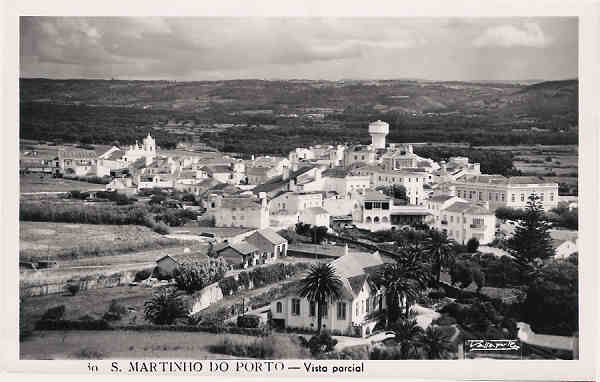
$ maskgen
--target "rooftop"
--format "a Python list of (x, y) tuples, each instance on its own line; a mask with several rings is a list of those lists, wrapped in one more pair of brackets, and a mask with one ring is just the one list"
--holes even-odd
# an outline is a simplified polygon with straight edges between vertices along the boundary
[(268, 241), (275, 245), (286, 243), (287, 243), (287, 240), (278, 234), (273, 230), (269, 228), (265, 228), (257, 231), (252, 235), (257, 235), (261, 236)]

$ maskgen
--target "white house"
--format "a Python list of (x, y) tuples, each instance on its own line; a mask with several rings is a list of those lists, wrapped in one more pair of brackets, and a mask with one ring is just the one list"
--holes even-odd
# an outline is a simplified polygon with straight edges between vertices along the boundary
[[(480, 244), (488, 244), (495, 239), (495, 232), (496, 218), (494, 213), (489, 207), (488, 202), (478, 203), (474, 203), (449, 195), (447, 196), (440, 196), (431, 198), (428, 202), (432, 215), (429, 220), (430, 226), (447, 233), (448, 237), (462, 244), (466, 244), (470, 238), (476, 238)], [(442, 201), (438, 204), (434, 201)]]
[(578, 249), (577, 240), (574, 241), (570, 240), (558, 241), (560, 240), (553, 240), (553, 245), (555, 252), (554, 258), (559, 259), (566, 259), (573, 254), (577, 253)]
[(323, 196), (321, 192), (284, 192), (271, 199), (269, 206), (269, 210), (271, 214), (282, 214), (295, 215), (308, 208), (317, 207), (321, 207), (323, 204)]
[(254, 228), (261, 229), (269, 227), (269, 213), (266, 196), (262, 192), (260, 198), (248, 197), (228, 197), (216, 196), (214, 201), (216, 204), (214, 209), (215, 227), (235, 227)]
[[(374, 253), (348, 253), (330, 263), (343, 284), (342, 297), (336, 300), (328, 301), (324, 308), (322, 319), (322, 328), (343, 335), (356, 335), (365, 336), (369, 335), (386, 310), (385, 288), (377, 286), (374, 281), (375, 274), (384, 267), (384, 262), (379, 253)], [(283, 298), (273, 301), (270, 306), (274, 325), (288, 328), (317, 329), (317, 308), (315, 303), (311, 303), (305, 298), (300, 297), (296, 291)]]

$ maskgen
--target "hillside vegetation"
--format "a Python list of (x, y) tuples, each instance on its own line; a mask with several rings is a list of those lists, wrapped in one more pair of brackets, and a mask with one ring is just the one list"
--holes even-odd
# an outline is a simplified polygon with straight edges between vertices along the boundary
[[(280, 81), (246, 80), (202, 82), (21, 79), (21, 138), (54, 141), (106, 144), (116, 143), (128, 144), (152, 131), (161, 147), (169, 148), (184, 140), (206, 142), (221, 150), (249, 153), (287, 153), (292, 147), (285, 142), (294, 141), (294, 147), (301, 145), (347, 141), (359, 142), (368, 140), (365, 130), (369, 121), (381, 119), (390, 123), (389, 140), (394, 141), (438, 141), (467, 142), (475, 145), (498, 144), (577, 144), (578, 80), (553, 81), (524, 85), (520, 84), (412, 81), (400, 80), (378, 81)], [(213, 129), (213, 124), (236, 124), (237, 128)], [(310, 117), (311, 113), (321, 115), (321, 119)]]

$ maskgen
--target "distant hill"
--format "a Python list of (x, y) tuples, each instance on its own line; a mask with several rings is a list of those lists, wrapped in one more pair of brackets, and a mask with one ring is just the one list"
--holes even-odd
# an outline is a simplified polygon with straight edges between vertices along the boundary
[[(519, 113), (528, 113), (529, 109), (537, 110), (538, 106), (558, 107), (562, 111), (577, 111), (577, 80), (542, 82), (527, 86), (514, 83), (480, 82), (443, 82), (396, 80), (374, 81), (286, 81), (240, 80), (204, 82), (89, 80), (21, 79), (21, 102), (45, 102), (75, 104), (85, 104), (91, 106), (120, 106), (137, 108), (202, 112), (216, 108), (232, 111), (251, 109), (329, 108), (340, 109), (355, 105), (382, 105), (386, 110), (411, 113), (458, 110), (467, 112), (490, 113), (502, 112), (506, 109), (511, 112), (514, 104), (526, 106), (517, 108)], [(553, 102), (546, 102), (548, 98), (554, 98)]]
[[(20, 79), (21, 122), (20, 131), (22, 138), (110, 144), (114, 141), (129, 142), (152, 131), (164, 145), (173, 147), (182, 141), (204, 143), (225, 151), (239, 151), (239, 136), (247, 135), (246, 140), (255, 147), (270, 145), (281, 136), (280, 151), (286, 155), (287, 145), (312, 144), (318, 137), (322, 142), (358, 141), (369, 137), (363, 133), (369, 121), (380, 119), (390, 122), (390, 139), (409, 141), (443, 141), (468, 142), (479, 145), (522, 142), (551, 144), (577, 142), (578, 106), (578, 80), (550, 81), (536, 83), (484, 81), (477, 82), (402, 80), (263, 80), (193, 81), (189, 82), (161, 81)], [(247, 127), (260, 127), (266, 129), (252, 135)], [(524, 141), (523, 132), (529, 135)], [(245, 151), (259, 152), (253, 148)]]

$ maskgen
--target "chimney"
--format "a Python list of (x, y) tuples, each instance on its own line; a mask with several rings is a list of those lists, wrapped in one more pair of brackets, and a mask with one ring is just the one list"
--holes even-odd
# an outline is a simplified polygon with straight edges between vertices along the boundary
[(447, 175), (447, 168), (446, 161), (442, 161), (440, 162), (441, 166), (441, 175), (443, 176)]
[(321, 179), (322, 171), (320, 168), (315, 168), (315, 174), (314, 178), (316, 182), (317, 181)]
[(292, 168), (291, 168), (294, 172), (298, 170), (298, 165), (296, 161), (295, 160), (292, 164)]
[(294, 179), (290, 179), (289, 182), (288, 187), (288, 191), (290, 191), (294, 192), (296, 188), (295, 186), (295, 182)]
[(344, 247), (344, 256), (347, 255), (348, 255), (349, 251), (348, 244), (346, 243)]

